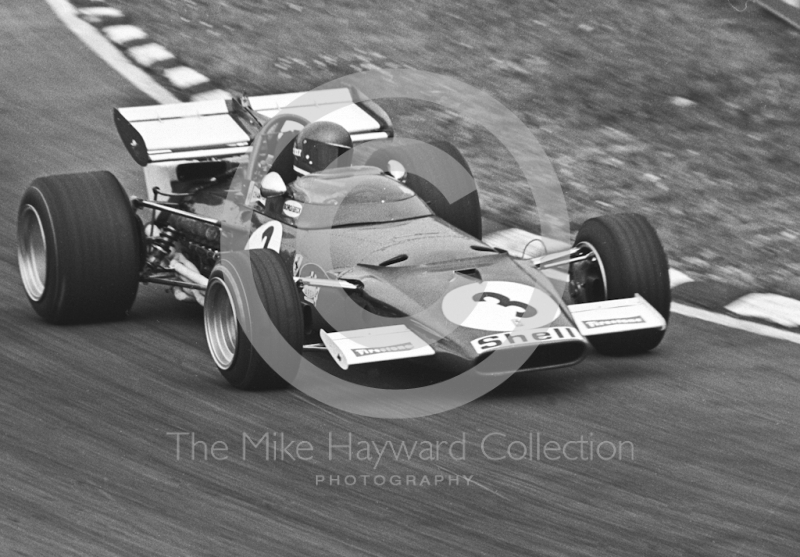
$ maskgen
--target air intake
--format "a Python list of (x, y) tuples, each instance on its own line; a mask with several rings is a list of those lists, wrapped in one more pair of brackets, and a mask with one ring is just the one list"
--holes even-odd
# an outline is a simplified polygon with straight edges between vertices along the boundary
[(380, 263), (379, 262), (379, 266), (385, 267), (400, 263), (408, 260), (408, 255), (404, 254), (399, 255), (389, 259)]

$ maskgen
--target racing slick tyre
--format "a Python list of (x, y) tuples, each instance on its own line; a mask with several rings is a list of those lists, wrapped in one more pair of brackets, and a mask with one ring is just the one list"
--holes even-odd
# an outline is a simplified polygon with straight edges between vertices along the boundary
[(33, 181), (23, 195), (18, 214), (17, 228), (19, 269), (25, 291), (34, 310), (48, 322), (59, 324), (102, 321), (124, 318), (136, 298), (142, 261), (142, 232), (128, 196), (116, 178), (107, 171), (42, 177)]
[[(304, 336), (302, 311), (297, 288), (281, 256), (273, 250), (258, 249), (226, 254), (211, 272), (205, 298), (204, 311), (205, 332), (210, 353), (221, 374), (234, 387), (245, 390), (275, 389), (286, 386), (285, 375), (296, 372), (299, 366)], [(261, 356), (266, 349), (269, 363)]]
[[(593, 258), (570, 265), (570, 293), (574, 303), (583, 303), (634, 297), (637, 293), (646, 299), (665, 319), (669, 319), (671, 298), (668, 260), (655, 230), (643, 216), (638, 214), (618, 214), (589, 219), (581, 227), (576, 237), (574, 246), (590, 250)], [(647, 330), (592, 336), (588, 339), (598, 352), (608, 355), (626, 355), (646, 352), (654, 348), (662, 341), (665, 331)]]
[(407, 144), (394, 140), (395, 145), (378, 150), (369, 157), (366, 164), (384, 169), (388, 169), (388, 161), (395, 160), (401, 163), (407, 171), (406, 185), (428, 204), (434, 213), (448, 223), (478, 239), (482, 239), (482, 226), (479, 194), (469, 165), (457, 148), (448, 142), (439, 141), (428, 144), (411, 140)]

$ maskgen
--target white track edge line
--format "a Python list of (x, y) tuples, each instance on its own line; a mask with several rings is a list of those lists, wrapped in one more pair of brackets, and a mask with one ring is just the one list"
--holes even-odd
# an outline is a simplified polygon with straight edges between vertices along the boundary
[(725, 310), (743, 317), (752, 317), (769, 320), (779, 325), (789, 328), (800, 327), (800, 300), (772, 293), (749, 293), (726, 305)]
[(181, 101), (143, 71), (131, 62), (95, 27), (79, 18), (75, 7), (66, 0), (45, 0), (62, 23), (98, 56), (139, 90), (161, 104), (178, 103)]
[(741, 319), (699, 308), (679, 303), (672, 302), (671, 307), (671, 312), (685, 316), (706, 321), (723, 326), (789, 342), (800, 344), (800, 334), (775, 328), (770, 326)]

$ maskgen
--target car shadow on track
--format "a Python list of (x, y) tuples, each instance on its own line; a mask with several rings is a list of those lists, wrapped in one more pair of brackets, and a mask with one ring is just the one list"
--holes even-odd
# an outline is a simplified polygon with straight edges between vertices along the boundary
[(546, 370), (516, 373), (495, 389), (483, 396), (481, 400), (526, 398), (583, 391), (599, 384), (608, 385), (619, 382), (630, 382), (660, 374), (653, 364), (659, 357), (654, 353), (635, 356), (613, 358), (605, 357), (592, 351), (584, 362), (576, 366)]

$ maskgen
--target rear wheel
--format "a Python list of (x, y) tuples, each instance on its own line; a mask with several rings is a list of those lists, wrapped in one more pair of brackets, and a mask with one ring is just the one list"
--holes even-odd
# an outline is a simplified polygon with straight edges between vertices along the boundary
[(27, 296), (34, 310), (49, 322), (60, 323), (100, 321), (123, 318), (131, 307), (137, 294), (142, 258), (141, 232), (128, 196), (115, 177), (108, 171), (42, 177), (33, 181), (23, 195), (18, 214), (18, 260), (20, 273)]
[[(637, 293), (644, 297), (667, 321), (669, 317), (671, 298), (668, 260), (655, 230), (641, 214), (618, 214), (589, 219), (581, 226), (575, 241), (575, 246), (591, 253), (589, 260), (573, 263), (570, 267), (570, 293), (573, 303), (584, 303), (633, 297)], [(588, 337), (590, 342), (601, 354), (620, 355), (640, 353), (654, 349), (661, 341), (666, 331), (645, 330)]]
[(469, 165), (457, 148), (452, 144), (442, 141), (429, 144), (410, 140), (406, 144), (394, 139), (394, 145), (378, 150), (369, 157), (366, 164), (384, 169), (388, 169), (388, 161), (395, 160), (403, 164), (408, 174), (406, 185), (428, 204), (434, 213), (448, 223), (478, 239), (482, 239), (482, 226), (479, 194)]
[(206, 293), (204, 309), (205, 332), (210, 353), (220, 372), (233, 387), (246, 390), (275, 389), (286, 385), (285, 377), (298, 369), (303, 343), (303, 324), (301, 307), (297, 289), (280, 255), (270, 249), (228, 253), (212, 271)]

